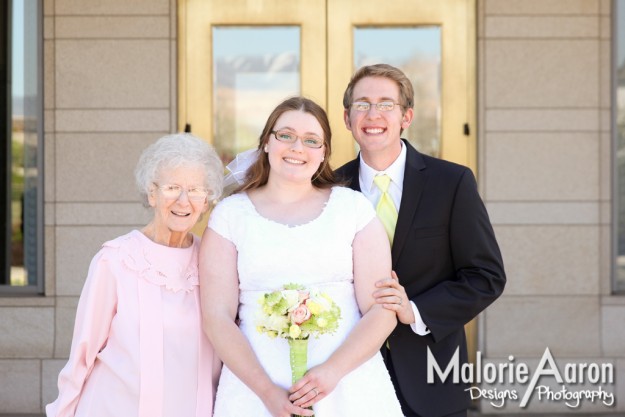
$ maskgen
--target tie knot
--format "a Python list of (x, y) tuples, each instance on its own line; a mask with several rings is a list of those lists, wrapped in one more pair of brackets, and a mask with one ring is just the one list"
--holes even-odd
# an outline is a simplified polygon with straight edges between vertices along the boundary
[(382, 193), (386, 193), (388, 190), (390, 183), (391, 179), (388, 175), (384, 174), (385, 175), (379, 175), (374, 177), (374, 182), (376, 186), (380, 189)]

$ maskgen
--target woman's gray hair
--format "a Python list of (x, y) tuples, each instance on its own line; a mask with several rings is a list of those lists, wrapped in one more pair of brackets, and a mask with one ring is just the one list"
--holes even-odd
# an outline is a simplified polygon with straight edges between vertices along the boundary
[(142, 152), (135, 170), (135, 179), (143, 204), (149, 208), (148, 195), (162, 169), (173, 168), (184, 166), (203, 168), (205, 177), (203, 186), (209, 190), (208, 201), (216, 200), (221, 196), (223, 189), (223, 164), (213, 147), (197, 137), (187, 133), (177, 133), (162, 137), (148, 147)]

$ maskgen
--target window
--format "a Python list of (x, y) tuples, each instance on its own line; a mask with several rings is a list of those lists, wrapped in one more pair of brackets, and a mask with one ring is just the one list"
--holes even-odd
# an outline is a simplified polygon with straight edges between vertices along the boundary
[(2, 176), (0, 191), (3, 196), (0, 209), (2, 237), (0, 241), (0, 293), (43, 293), (42, 267), (43, 263), (42, 164), (42, 133), (43, 129), (42, 106), (42, 35), (42, 9), (41, 0), (10, 0), (1, 2), (0, 9), (0, 72), (2, 96), (0, 107), (0, 165)]
[(266, 119), (273, 109), (277, 105), (285, 98), (300, 93), (300, 28), (295, 26), (214, 26), (212, 30), (213, 40), (213, 70), (214, 76), (213, 95), (214, 144), (219, 154), (225, 162), (230, 162), (238, 153), (258, 146), (258, 136), (264, 126)]
[(415, 90), (414, 115), (413, 121), (402, 137), (406, 137), (421, 152), (438, 158), (441, 154), (441, 26), (422, 26), (408, 27), (354, 27), (354, 68), (384, 62), (401, 69), (411, 81)]

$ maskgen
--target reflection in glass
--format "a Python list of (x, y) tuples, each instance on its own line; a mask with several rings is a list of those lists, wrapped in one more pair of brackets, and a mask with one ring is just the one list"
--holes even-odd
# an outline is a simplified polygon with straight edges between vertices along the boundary
[(419, 151), (432, 156), (440, 156), (441, 88), (441, 47), (440, 26), (417, 26), (415, 27), (360, 27), (354, 29), (354, 64), (356, 69), (366, 65), (381, 63), (386, 63), (401, 69), (409, 78), (413, 84), (415, 95), (414, 118), (410, 127), (402, 133), (402, 137), (408, 139)]
[(616, 176), (617, 190), (615, 198), (617, 199), (616, 203), (618, 228), (616, 245), (617, 255), (615, 272), (614, 289), (617, 291), (625, 291), (625, 0), (619, 0), (615, 2), (616, 12), (616, 29), (617, 33), (615, 39), (616, 45), (615, 74), (615, 86), (616, 90), (615, 94), (616, 104), (615, 119), (616, 153)]
[(300, 27), (282, 26), (244, 27), (220, 26), (213, 28), (213, 69), (214, 144), (224, 162), (229, 162), (237, 153), (257, 146), (259, 136), (266, 120), (273, 108), (287, 97), (300, 94)]
[(41, 118), (39, 92), (39, 39), (38, 20), (40, 3), (36, 0), (23, 0), (11, 2), (11, 18), (12, 24), (11, 39), (10, 130), (10, 142), (5, 161), (9, 167), (10, 176), (8, 180), (10, 197), (10, 204), (6, 209), (10, 227), (10, 241), (8, 257), (10, 267), (9, 280), (3, 279), (1, 283), (13, 286), (37, 286), (38, 246), (38, 197), (39, 193), (38, 146)]

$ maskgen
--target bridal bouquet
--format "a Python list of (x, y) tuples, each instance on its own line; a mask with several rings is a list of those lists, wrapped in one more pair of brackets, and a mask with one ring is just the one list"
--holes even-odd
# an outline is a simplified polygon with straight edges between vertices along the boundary
[(283, 289), (264, 294), (259, 300), (261, 307), (257, 320), (257, 330), (273, 338), (278, 337), (287, 338), (290, 348), (290, 361), (292, 373), (292, 383), (296, 382), (303, 377), (307, 369), (307, 354), (308, 340), (310, 336), (318, 337), (323, 334), (332, 333), (338, 328), (340, 317), (340, 308), (327, 294), (315, 289), (308, 290), (301, 286), (294, 284), (288, 284)]

